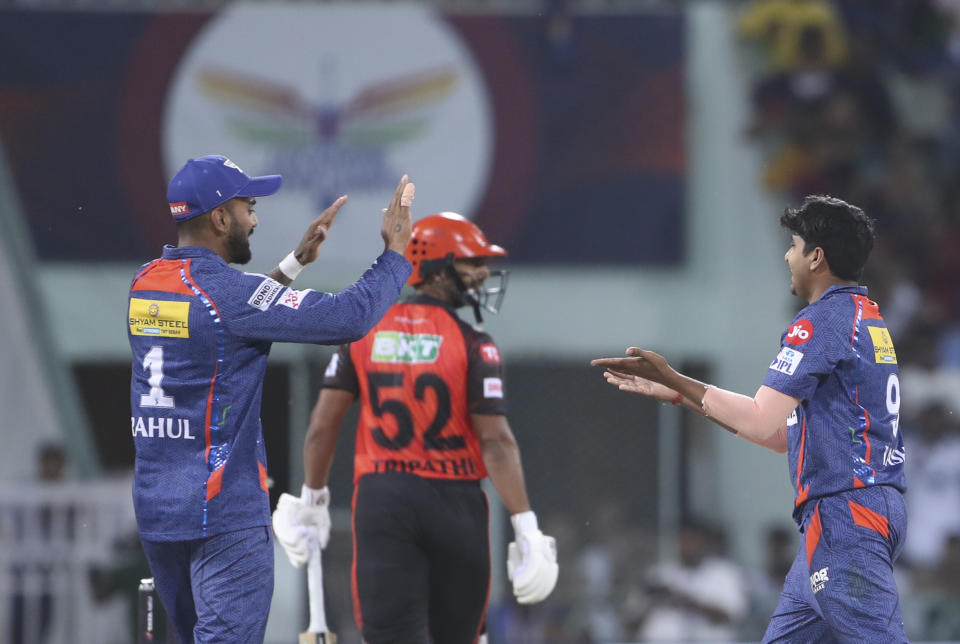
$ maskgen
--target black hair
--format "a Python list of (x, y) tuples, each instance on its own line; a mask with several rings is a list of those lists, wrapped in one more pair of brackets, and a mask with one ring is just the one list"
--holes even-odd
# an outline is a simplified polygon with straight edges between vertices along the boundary
[(209, 210), (186, 220), (175, 222), (177, 228), (178, 234), (196, 234), (202, 231), (206, 224), (203, 220), (207, 219), (212, 211)]
[(806, 196), (799, 208), (786, 208), (780, 219), (780, 225), (802, 238), (805, 243), (803, 250), (804, 256), (819, 246), (823, 250), (830, 270), (837, 278), (850, 281), (859, 281), (865, 264), (873, 246), (875, 235), (875, 222), (860, 208), (837, 198), (821, 195)]

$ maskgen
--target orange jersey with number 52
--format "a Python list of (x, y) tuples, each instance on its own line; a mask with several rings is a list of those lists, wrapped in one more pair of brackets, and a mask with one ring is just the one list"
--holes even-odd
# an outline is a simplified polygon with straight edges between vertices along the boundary
[(357, 429), (354, 478), (383, 472), (404, 472), (428, 478), (475, 480), (484, 478), (486, 474), (479, 443), (471, 422), (471, 413), (503, 414), (503, 392), (499, 351), (488, 336), (460, 320), (451, 309), (434, 300), (420, 297), (411, 302), (395, 305), (369, 334), (340, 351), (339, 359), (328, 372), (324, 386), (350, 389), (360, 396), (362, 405)]

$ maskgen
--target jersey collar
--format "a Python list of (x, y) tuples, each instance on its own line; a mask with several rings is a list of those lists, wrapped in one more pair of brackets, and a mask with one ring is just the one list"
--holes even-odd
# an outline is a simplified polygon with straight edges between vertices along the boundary
[(818, 301), (835, 294), (851, 294), (867, 296), (868, 290), (866, 286), (862, 285), (851, 286), (841, 285), (829, 287), (821, 296)]
[(191, 258), (203, 258), (219, 262), (227, 266), (225, 261), (215, 252), (205, 247), (199, 246), (192, 246), (178, 247), (170, 245), (164, 245), (162, 258), (175, 260)]
[(448, 302), (429, 296), (416, 293), (407, 298), (406, 303), (438, 306), (446, 310), (455, 317), (457, 317), (456, 309)]

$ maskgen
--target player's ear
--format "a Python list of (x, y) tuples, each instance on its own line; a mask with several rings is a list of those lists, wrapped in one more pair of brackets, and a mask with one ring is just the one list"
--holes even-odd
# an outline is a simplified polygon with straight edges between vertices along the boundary
[(810, 265), (811, 271), (816, 270), (822, 265), (826, 265), (825, 254), (822, 248), (818, 246), (813, 251), (811, 255), (811, 263)]
[(227, 232), (229, 228), (229, 221), (230, 217), (225, 207), (221, 206), (218, 206), (211, 211), (211, 223), (217, 232)]

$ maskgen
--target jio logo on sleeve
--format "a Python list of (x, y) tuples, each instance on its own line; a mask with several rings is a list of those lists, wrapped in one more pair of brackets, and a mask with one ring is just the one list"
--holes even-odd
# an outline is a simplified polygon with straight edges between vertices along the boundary
[(805, 343), (812, 337), (814, 329), (812, 323), (806, 319), (800, 319), (794, 323), (788, 331), (785, 338), (787, 343), (794, 346), (800, 345)]

